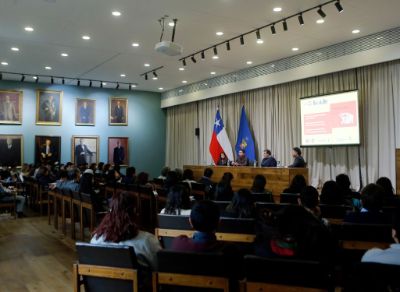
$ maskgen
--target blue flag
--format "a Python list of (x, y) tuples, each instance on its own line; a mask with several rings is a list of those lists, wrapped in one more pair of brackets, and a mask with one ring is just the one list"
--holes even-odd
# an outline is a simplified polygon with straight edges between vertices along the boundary
[(235, 148), (237, 154), (240, 149), (244, 150), (247, 157), (250, 161), (255, 161), (256, 158), (255, 153), (255, 146), (254, 142), (249, 126), (246, 115), (245, 108), (243, 105), (242, 109), (239, 128), (237, 142)]

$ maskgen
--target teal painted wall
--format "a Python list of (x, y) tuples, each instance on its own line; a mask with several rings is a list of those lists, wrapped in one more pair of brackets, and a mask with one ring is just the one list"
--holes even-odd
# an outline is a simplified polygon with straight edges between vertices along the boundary
[[(34, 139), (35, 135), (61, 136), (61, 159), (63, 163), (71, 161), (71, 139), (73, 135), (99, 135), (100, 161), (107, 162), (108, 156), (107, 149), (108, 137), (129, 137), (129, 154), (130, 164), (136, 167), (137, 171), (147, 171), (152, 176), (157, 176), (165, 161), (165, 134), (166, 128), (165, 113), (160, 107), (160, 94), (153, 92), (118, 90), (99, 88), (78, 87), (68, 85), (36, 84), (11, 81), (0, 81), (0, 89), (23, 90), (23, 116), (22, 125), (0, 125), (0, 134), (22, 134), (24, 139), (24, 163), (34, 163)], [(48, 126), (36, 125), (36, 89), (63, 90), (62, 126)], [(108, 104), (110, 96), (128, 97), (128, 126), (108, 126)], [(77, 97), (96, 99), (96, 116), (95, 126), (75, 126), (75, 105)]]

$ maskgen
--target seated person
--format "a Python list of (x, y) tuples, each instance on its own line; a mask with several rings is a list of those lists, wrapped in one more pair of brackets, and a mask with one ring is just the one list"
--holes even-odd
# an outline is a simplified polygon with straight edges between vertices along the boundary
[(114, 195), (110, 205), (110, 210), (96, 229), (90, 243), (94, 244), (123, 245), (132, 246), (135, 251), (139, 265), (145, 269), (156, 270), (157, 266), (157, 253), (161, 248), (159, 241), (154, 235), (139, 229), (136, 223), (136, 212), (134, 211), (137, 207), (135, 198), (126, 192), (121, 192)]
[(298, 194), (300, 194), (303, 189), (307, 186), (304, 176), (300, 175), (295, 175), (297, 176), (293, 177), (292, 181), (289, 187), (284, 190), (283, 193)]
[(260, 232), (257, 233), (257, 237), (255, 243), (255, 254), (259, 256), (270, 257), (277, 258), (275, 257), (309, 260), (313, 260), (331, 263), (335, 256), (337, 245), (328, 228), (318, 219), (304, 208), (300, 206), (293, 205), (289, 205), (276, 213), (276, 215), (271, 221), (270, 225), (265, 225)]
[(356, 192), (351, 189), (351, 182), (349, 176), (345, 174), (340, 174), (336, 176), (336, 182), (339, 189), (339, 196), (344, 198), (345, 204), (348, 205), (353, 206), (359, 209), (361, 207), (360, 202), (360, 193)]
[(152, 186), (149, 182), (149, 174), (146, 172), (140, 172), (137, 177), (137, 181), (136, 182), (139, 186), (146, 187), (152, 187)]
[(230, 204), (226, 207), (225, 211), (222, 215), (223, 217), (240, 218), (255, 218), (256, 211), (255, 210), (255, 203), (252, 195), (250, 191), (246, 189), (241, 189), (236, 193), (235, 193)]
[(58, 180), (54, 183), (52, 183), (49, 185), (49, 189), (53, 190), (54, 189), (62, 190), (65, 184), (67, 183), (68, 179), (68, 172), (66, 170), (62, 170), (61, 169), (59, 177), (60, 176), (59, 180)]
[(330, 181), (325, 182), (322, 189), (320, 198), (321, 204), (334, 205), (343, 205), (344, 203), (344, 197), (343, 199), (342, 194), (339, 190), (339, 187), (335, 181), (332, 180)]
[(191, 185), (192, 183), (196, 183), (196, 181), (194, 179), (194, 174), (192, 170), (190, 169), (185, 169), (182, 176), (182, 182), (187, 183), (187, 184), (191, 190)]
[(277, 167), (277, 162), (275, 158), (272, 155), (271, 151), (268, 149), (267, 149), (263, 151), (263, 158), (261, 163), (261, 167)]
[(386, 177), (380, 177), (376, 182), (376, 184), (381, 186), (384, 190), (385, 194), (384, 199), (384, 206), (399, 206), (399, 200), (398, 196), (394, 193), (394, 189), (392, 183), (390, 179)]
[(219, 224), (220, 218), (220, 213), (219, 208), (213, 201), (198, 201), (192, 208), (189, 221), (195, 231), (192, 238), (188, 238), (187, 236), (183, 235), (175, 238), (172, 244), (172, 250), (178, 251), (197, 252), (216, 252), (223, 251), (225, 247), (225, 243), (217, 241), (215, 233)]
[(180, 185), (176, 185), (170, 189), (167, 196), (167, 200), (165, 208), (161, 210), (160, 214), (177, 215), (190, 215), (191, 211), (191, 204), (190, 200), (189, 193), (186, 188)]
[(250, 163), (248, 158), (247, 158), (244, 150), (242, 149), (241, 148), (238, 152), (238, 156), (236, 160), (232, 165), (235, 166), (249, 166)]
[[(25, 197), (20, 195), (15, 195), (15, 197), (13, 191), (14, 193), (13, 187), (8, 187), (10, 188), (5, 187), (1, 182), (0, 185), (0, 202), (2, 203), (6, 203), (13, 202), (15, 198), (16, 202), (16, 212), (19, 218), (25, 217), (23, 210), (25, 203)], [(0, 176), (0, 182), (2, 178), (0, 174)]]
[(214, 198), (217, 201), (231, 201), (233, 196), (233, 192), (231, 184), (233, 177), (232, 173), (226, 171), (220, 181), (217, 185), (215, 189)]
[(213, 170), (210, 168), (205, 168), (203, 175), (198, 182), (204, 185), (206, 194), (206, 198), (210, 198), (210, 195), (213, 193), (214, 189), (214, 184), (211, 179), (211, 178), (213, 174)]
[(79, 191), (80, 193), (84, 193), (90, 195), (91, 200), (95, 212), (102, 212), (106, 210), (107, 204), (103, 197), (100, 194), (100, 190), (98, 190), (94, 189), (94, 173), (92, 169), (86, 169), (82, 175), (80, 179), (79, 186)]
[(322, 219), (321, 211), (319, 205), (319, 195), (317, 189), (312, 186), (308, 186), (304, 188), (300, 194), (300, 198), (298, 200), (298, 204), (303, 207), (326, 225), (328, 225), (328, 221), (326, 219)]
[(306, 167), (306, 163), (303, 157), (302, 158), (302, 153), (300, 148), (298, 147), (294, 147), (292, 150), (292, 156), (294, 159), (293, 163), (290, 165), (288, 166), (291, 168), (302, 168)]
[(167, 177), (168, 172), (172, 171), (171, 170), (168, 166), (166, 166), (162, 168), (160, 176), (157, 178), (160, 179), (165, 180)]
[(391, 218), (386, 214), (382, 212), (383, 201), (385, 196), (383, 188), (375, 184), (369, 184), (362, 190), (361, 195), (361, 203), (362, 207), (360, 211), (357, 211), (348, 213), (344, 219), (344, 222), (362, 224), (391, 224)]
[(253, 193), (262, 194), (267, 193), (266, 189), (265, 188), (267, 182), (265, 176), (259, 174), (254, 177), (253, 184), (251, 188), (251, 192)]
[(123, 178), (122, 176), (121, 182), (122, 184), (129, 185), (134, 184), (136, 180), (136, 171), (135, 167), (128, 167), (126, 170), (126, 174)]
[(220, 156), (218, 160), (216, 165), (221, 166), (225, 166), (229, 165), (229, 161), (225, 153), (223, 151), (222, 153), (221, 151)]
[(400, 217), (399, 213), (396, 214), (392, 230), (392, 236), (395, 243), (391, 245), (389, 249), (383, 250), (378, 248), (374, 248), (366, 252), (362, 258), (361, 262), (368, 262), (384, 264), (396, 265), (400, 265), (400, 240), (399, 242), (400, 234)]
[(68, 180), (64, 185), (63, 183), (62, 188), (59, 189), (61, 190), (69, 190), (73, 192), (78, 192), (79, 190), (79, 184), (81, 172), (79, 172), (81, 171), (77, 168), (74, 169), (69, 171), (68, 174)]

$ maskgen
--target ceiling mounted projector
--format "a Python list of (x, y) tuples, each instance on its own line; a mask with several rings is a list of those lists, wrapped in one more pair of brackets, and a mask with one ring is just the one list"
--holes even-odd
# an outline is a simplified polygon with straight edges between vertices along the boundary
[(161, 29), (161, 33), (160, 42), (156, 44), (154, 49), (158, 52), (169, 56), (177, 56), (182, 54), (183, 52), (183, 47), (180, 45), (174, 42), (176, 29), (177, 25), (177, 19), (173, 19), (173, 22), (168, 23), (170, 24), (168, 25), (173, 27), (171, 41), (163, 41), (164, 32), (165, 28), (165, 21), (168, 17), (166, 14), (165, 16), (159, 19), (158, 22), (160, 23)]
[(182, 46), (176, 43), (169, 41), (161, 41), (155, 45), (155, 50), (160, 53), (170, 56), (177, 56), (182, 54), (183, 53), (183, 49)]

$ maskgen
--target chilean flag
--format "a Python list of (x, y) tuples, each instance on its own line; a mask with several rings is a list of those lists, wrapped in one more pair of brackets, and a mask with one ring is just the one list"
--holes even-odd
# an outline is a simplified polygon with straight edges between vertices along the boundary
[(233, 155), (232, 146), (228, 137), (220, 114), (219, 109), (217, 109), (214, 126), (211, 141), (209, 146), (209, 150), (215, 165), (218, 161), (221, 153), (224, 152), (229, 160), (233, 161), (234, 157)]

